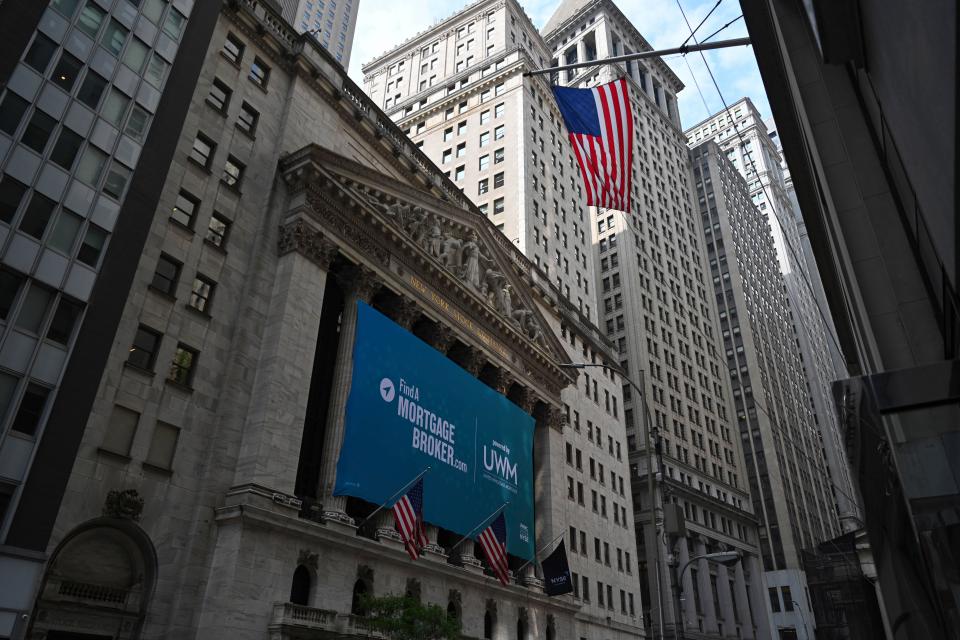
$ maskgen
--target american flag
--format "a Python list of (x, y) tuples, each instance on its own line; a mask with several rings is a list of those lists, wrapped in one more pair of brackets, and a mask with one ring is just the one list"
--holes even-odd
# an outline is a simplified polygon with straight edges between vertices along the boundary
[(626, 78), (589, 89), (582, 89), (554, 86), (553, 91), (568, 131), (570, 140), (584, 179), (587, 205), (614, 209), (626, 212), (630, 210), (634, 124)]
[(506, 546), (506, 527), (504, 514), (502, 512), (487, 528), (483, 530), (477, 539), (482, 548), (488, 563), (503, 586), (509, 585), (509, 571)]
[(400, 498), (393, 506), (393, 510), (397, 528), (411, 558), (415, 560), (419, 557), (420, 550), (429, 543), (425, 530), (423, 520), (423, 481), (421, 477), (405, 495)]

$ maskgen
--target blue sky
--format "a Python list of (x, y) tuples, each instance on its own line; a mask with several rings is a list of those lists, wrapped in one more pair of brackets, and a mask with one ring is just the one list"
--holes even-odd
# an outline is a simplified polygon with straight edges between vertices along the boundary
[[(461, 3), (449, 0), (404, 0), (400, 4), (381, 0), (360, 0), (358, 21), (349, 72), (354, 81), (362, 82), (361, 65), (387, 50), (454, 13), (470, 1), (465, 0)], [(769, 117), (769, 107), (751, 47), (739, 47), (704, 52), (727, 104), (731, 104), (742, 97), (749, 96), (763, 115)], [(676, 0), (615, 0), (616, 4), (656, 49), (678, 47), (689, 34)], [(692, 53), (685, 56), (667, 56), (666, 61), (686, 86), (679, 96), (679, 106), (684, 127), (691, 126), (723, 108), (723, 104), (699, 54)], [(697, 33), (698, 38), (706, 36), (741, 14), (739, 0), (721, 0), (721, 4)], [(561, 0), (520, 0), (536, 27), (542, 27)], [(679, 0), (691, 24), (694, 28), (715, 4), (717, 0)], [(742, 18), (716, 36), (715, 40), (747, 36)]]

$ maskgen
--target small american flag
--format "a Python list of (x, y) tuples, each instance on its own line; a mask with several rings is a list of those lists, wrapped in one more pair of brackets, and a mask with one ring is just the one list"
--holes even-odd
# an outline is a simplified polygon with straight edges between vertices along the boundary
[(509, 571), (506, 546), (506, 527), (504, 514), (502, 512), (487, 528), (483, 530), (477, 539), (483, 550), (488, 563), (503, 586), (509, 585)]
[(397, 528), (409, 554), (413, 560), (418, 559), (420, 552), (429, 542), (425, 532), (423, 520), (423, 479), (421, 478), (410, 488), (411, 489), (394, 504), (393, 509)]
[(610, 83), (587, 89), (582, 89), (554, 86), (553, 91), (568, 131), (573, 150), (583, 175), (588, 205), (614, 209), (626, 212), (630, 210), (634, 124), (626, 79), (622, 78)]

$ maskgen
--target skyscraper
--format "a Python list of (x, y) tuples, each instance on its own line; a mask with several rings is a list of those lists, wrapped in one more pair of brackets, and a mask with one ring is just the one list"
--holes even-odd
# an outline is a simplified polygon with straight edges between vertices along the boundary
[(745, 179), (753, 202), (767, 219), (772, 232), (789, 306), (788, 311), (796, 346), (802, 355), (801, 363), (804, 373), (806, 392), (813, 410), (813, 418), (821, 433), (823, 454), (827, 459), (832, 480), (837, 486), (834, 497), (841, 520), (847, 529), (856, 529), (860, 521), (859, 510), (844, 448), (840, 425), (831, 390), (831, 383), (846, 376), (845, 370), (837, 370), (834, 359), (840, 355), (827, 304), (817, 297), (818, 270), (811, 253), (805, 251), (801, 234), (806, 228), (797, 222), (798, 208), (791, 195), (792, 183), (775, 141), (750, 98), (742, 98), (725, 110), (686, 130), (689, 145), (713, 139)]
[[(737, 440), (731, 428), (729, 389), (721, 364), (715, 306), (704, 279), (705, 260), (699, 226), (692, 214), (689, 162), (674, 97), (683, 85), (661, 60), (626, 66), (634, 99), (637, 149), (634, 164), (634, 211), (626, 213), (585, 208), (579, 173), (545, 76), (522, 77), (524, 70), (650, 48), (613, 3), (562, 3), (540, 35), (515, 3), (477, 2), (364, 66), (366, 90), (450, 176), (508, 238), (538, 266), (572, 306), (597, 323), (614, 346), (618, 363), (634, 380), (641, 379), (651, 404), (651, 420), (664, 437), (663, 495), (688, 513), (691, 536), (675, 546), (681, 562), (726, 547), (742, 550), (745, 563), (731, 570), (698, 560), (683, 574), (686, 626), (715, 636), (739, 628), (745, 637), (769, 637), (763, 607), (762, 572), (756, 553), (756, 532)], [(643, 401), (624, 379), (623, 406), (638, 528), (641, 581), (647, 626), (674, 628), (674, 608), (669, 593), (668, 549), (645, 523), (651, 523), (643, 431)], [(565, 85), (593, 85), (613, 77), (609, 69), (599, 67), (560, 76)]]
[(813, 634), (811, 610), (799, 553), (841, 533), (819, 428), (815, 422), (790, 317), (790, 307), (776, 259), (775, 246), (767, 219), (752, 202), (746, 183), (715, 142), (707, 141), (691, 150), (694, 177), (714, 291), (718, 305), (727, 366), (733, 387), (734, 407), (755, 509), (760, 519), (760, 543), (774, 628), (795, 633), (803, 626), (805, 637)]
[[(610, 364), (611, 345), (352, 82), (330, 52), (288, 26), (271, 4), (254, 1), (163, 5), (162, 19), (184, 8), (189, 19), (146, 140), (118, 211), (110, 206), (124, 186), (104, 150), (90, 153), (103, 171), (92, 181), (86, 146), (78, 151), (79, 182), (90, 181), (86, 199), (58, 199), (49, 222), (26, 202), (3, 201), (12, 220), (0, 223), (16, 259), (3, 268), (8, 313), (0, 366), (8, 376), (29, 356), (6, 416), (2, 476), (18, 500), (7, 506), (0, 582), (2, 637), (183, 637), (228, 638), (369, 637), (363, 596), (404, 594), (458, 618), (469, 637), (567, 638), (571, 633), (624, 639), (642, 636), (630, 513), (632, 509), (619, 377), (605, 369), (577, 379), (562, 363)], [(414, 563), (399, 544), (389, 510), (335, 490), (350, 392), (374, 391), (377, 404), (397, 398), (353, 382), (362, 308), (487, 398), (521, 416), (530, 438), (500, 466), (504, 489), (523, 482), (535, 527), (507, 521), (507, 530), (532, 548), (569, 536), (579, 596), (547, 597), (533, 565), (512, 554), (510, 584), (504, 587), (488, 572), (467, 528), (443, 530), (435, 519), (457, 508), (480, 528), (483, 516), (466, 500), (424, 513), (430, 544)], [(63, 0), (37, 13), (40, 28), (26, 31), (23, 66), (40, 65), (52, 79), (34, 78), (19, 65), (0, 104), (27, 107), (2, 112), (12, 157), (31, 158), (19, 148), (51, 150), (54, 165), (63, 162), (58, 122), (44, 148), (41, 124), (53, 86), (70, 81), (62, 50), (38, 38), (58, 24), (67, 52), (79, 44), (94, 15), (101, 30), (129, 23), (169, 47), (153, 14), (157, 1), (114, 1), (112, 16)], [(58, 247), (67, 236), (76, 263), (102, 262), (81, 323), (63, 323), (59, 300), (78, 296), (69, 276), (62, 292), (46, 281), (46, 248), (22, 260), (27, 229)], [(126, 162), (125, 134), (99, 123), (115, 116), (113, 108), (87, 118), (94, 146), (102, 135), (120, 145), (112, 160)], [(95, 222), (117, 218), (105, 248), (87, 240), (86, 222), (63, 226), (70, 207)], [(156, 95), (123, 66), (123, 52), (111, 84), (132, 90), (131, 102)], [(6, 481), (26, 458), (11, 457), (8, 442), (39, 443), (22, 485)], [(74, 78), (78, 99), (102, 55), (96, 50)], [(62, 369), (52, 368), (49, 353), (64, 340), (75, 349)], [(37, 159), (38, 182), (25, 191), (35, 199), (52, 167)], [(165, 69), (138, 46), (128, 61)], [(399, 449), (369, 448), (391, 468)], [(424, 363), (412, 358), (402, 365), (417, 376)], [(49, 390), (46, 406), (32, 400), (38, 387)], [(138, 107), (125, 103), (124, 132)], [(463, 399), (444, 390), (450, 410)]]
[(77, 0), (54, 0), (48, 3), (5, 3), (0, 9), (0, 32), (3, 48), (0, 105), (0, 170), (2, 261), (3, 332), (0, 336), (0, 550), (0, 637), (11, 635), (30, 605), (45, 562), (43, 551), (49, 539), (66, 480), (123, 302), (116, 294), (129, 288), (131, 251), (138, 255), (150, 217), (141, 204), (156, 198), (173, 152), (173, 143), (192, 93), (168, 89), (194, 83), (200, 66), (194, 57), (219, 8), (197, 9), (192, 0), (82, 3)]
[(579, 170), (567, 141), (561, 118), (544, 77), (523, 77), (523, 71), (547, 64), (551, 56), (536, 28), (516, 1), (487, 0), (471, 4), (364, 65), (364, 87), (369, 95), (463, 191), (503, 234), (506, 240), (525, 254), (546, 286), (556, 292), (562, 314), (559, 332), (570, 343), (569, 360), (591, 366), (580, 371), (575, 394), (564, 395), (571, 427), (565, 433), (566, 484), (554, 505), (568, 522), (567, 543), (575, 586), (574, 597), (582, 612), (576, 636), (593, 637), (619, 629), (624, 637), (637, 637), (643, 632), (642, 601), (636, 587), (633, 511), (620, 375), (592, 365), (617, 363), (616, 347), (595, 325), (598, 316), (588, 214), (581, 191)]
[(344, 68), (348, 68), (356, 26), (360, 0), (279, 0), (282, 14), (299, 33), (308, 33), (327, 49)]

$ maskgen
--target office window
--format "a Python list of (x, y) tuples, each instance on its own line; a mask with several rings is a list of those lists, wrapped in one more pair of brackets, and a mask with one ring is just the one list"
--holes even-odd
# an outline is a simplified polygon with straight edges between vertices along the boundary
[(487, 169), (489, 165), (489, 161), (490, 157), (487, 153), (479, 158), (478, 165), (478, 169), (482, 171)]
[(776, 613), (781, 611), (780, 601), (778, 593), (776, 587), (768, 587), (768, 593), (772, 612)]
[(239, 64), (242, 59), (244, 48), (244, 44), (232, 34), (228, 34), (221, 52), (227, 59), (234, 63)]
[(107, 84), (107, 80), (89, 69), (78, 92), (77, 99), (92, 109), (96, 110)]
[(485, 178), (478, 182), (478, 194), (481, 195), (487, 193), (489, 190), (489, 180)]
[(503, 139), (505, 135), (505, 125), (498, 125), (494, 130), (494, 139), (497, 140)]
[(456, 158), (460, 158), (466, 155), (466, 143), (459, 143), (456, 148)]
[(129, 456), (132, 443), (140, 417), (139, 413), (120, 406), (114, 405), (107, 427), (107, 431), (101, 444), (102, 449), (125, 456)]
[(190, 386), (195, 371), (198, 352), (182, 343), (178, 345), (173, 358), (167, 379), (174, 383), (186, 386)]
[(77, 260), (94, 268), (98, 266), (99, 259), (103, 250), (107, 235), (104, 230), (91, 223), (90, 223), (77, 254)]
[(504, 198), (498, 198), (494, 200), (494, 214), (500, 214), (504, 212)]
[(132, 110), (128, 119), (124, 132), (137, 141), (143, 141), (150, 118), (150, 114), (139, 105), (135, 105)]
[(39, 110), (35, 110), (21, 138), (21, 142), (38, 153), (43, 154), (53, 130), (57, 124), (55, 119)]
[(39, 424), (50, 390), (35, 383), (29, 383), (13, 421), (11, 429), (30, 436), (34, 435)]
[(204, 313), (209, 313), (209, 310), (216, 285), (216, 283), (207, 277), (197, 274), (193, 283), (189, 305), (193, 308)]
[(165, 422), (158, 421), (155, 426), (146, 458), (143, 463), (165, 470), (171, 470), (180, 429)]
[(45, 74), (53, 55), (57, 49), (57, 44), (53, 42), (50, 38), (38, 33), (24, 58), (24, 62), (42, 75)]
[(95, 38), (105, 16), (105, 12), (93, 2), (88, 0), (81, 13), (77, 21), (77, 27), (79, 30), (92, 38)]
[(449, 141), (452, 139), (453, 135), (453, 127), (449, 127), (444, 130), (443, 137), (443, 141)]
[(491, 113), (490, 110), (483, 110), (480, 115), (480, 124), (483, 125), (489, 123)]
[(74, 56), (64, 51), (52, 74), (52, 82), (68, 93), (70, 93), (76, 81), (83, 66), (82, 62)]
[(501, 172), (494, 175), (494, 188), (499, 188), (503, 187), (505, 182), (504, 178), (504, 174), (505, 173)]
[(15, 134), (23, 115), (29, 104), (24, 100), (11, 91), (7, 91), (0, 106), (0, 130), (12, 136)]
[(789, 586), (781, 586), (781, 592), (783, 600), (783, 605), (784, 611), (789, 612), (794, 611), (794, 603), (792, 597), (791, 590)]
[(62, 128), (51, 154), (51, 160), (68, 171), (71, 169), (84, 139), (79, 135), (66, 128)]
[(60, 300), (55, 311), (46, 335), (47, 339), (66, 346), (72, 336), (76, 322), (82, 310), (81, 305), (61, 296)]
[(16, 327), (33, 334), (39, 334), (47, 314), (54, 294), (51, 290), (33, 283), (30, 287), (21, 306), (16, 321)]
[(156, 355), (160, 345), (162, 334), (142, 325), (139, 326), (135, 335), (133, 343), (130, 349), (127, 362), (136, 367), (146, 370), (152, 370), (155, 363)]
[(137, 38), (132, 38), (125, 50), (122, 56), (123, 63), (138, 74), (142, 73), (149, 54), (149, 47)]
[(111, 166), (103, 186), (103, 192), (117, 199), (121, 199), (127, 183), (132, 173), (129, 169), (114, 161)]
[(483, 147), (489, 144), (490, 138), (490, 132), (485, 132), (480, 134), (479, 139), (479, 147)]
[(180, 191), (178, 195), (170, 217), (176, 222), (189, 228), (192, 228), (195, 213), (200, 201), (185, 191)]
[(505, 154), (503, 148), (499, 148), (494, 151), (494, 164), (498, 164), (504, 161)]
[(182, 264), (165, 254), (160, 254), (150, 286), (154, 289), (164, 294), (172, 296), (175, 295), (177, 285)]
[(206, 169), (209, 169), (216, 146), (211, 140), (199, 132), (194, 141), (192, 149), (189, 155), (190, 159)]
[(112, 89), (109, 94), (101, 110), (101, 114), (105, 120), (119, 128), (125, 116), (130, 100), (116, 89)]
[(174, 40), (179, 40), (183, 32), (184, 26), (186, 22), (186, 17), (175, 8), (171, 8), (168, 13), (163, 26), (163, 31)]
[(252, 107), (247, 102), (243, 102), (240, 111), (237, 122), (237, 128), (251, 136), (255, 134), (259, 118), (259, 112)]
[(0, 221), (4, 222), (9, 224), (13, 219), (27, 189), (27, 186), (8, 175), (4, 174), (0, 180)]
[(454, 181), (462, 181), (465, 176), (465, 165), (461, 165), (455, 168), (454, 175)]
[(115, 20), (111, 20), (104, 32), (101, 38), (101, 43), (108, 52), (115, 57), (119, 56), (125, 43), (128, 34), (128, 30)]
[(238, 189), (242, 181), (245, 170), (245, 165), (240, 162), (233, 156), (229, 156), (226, 162), (222, 179), (228, 186)]
[(35, 192), (23, 215), (19, 225), (20, 230), (29, 235), (37, 239), (42, 238), (44, 232), (52, 215), (53, 211), (56, 206), (56, 202)]
[(216, 110), (223, 113), (227, 111), (232, 93), (232, 90), (224, 83), (218, 79), (214, 79), (210, 92), (207, 98), (207, 103), (211, 105)]
[(216, 247), (222, 248), (225, 244), (231, 223), (231, 221), (218, 212), (214, 212), (211, 218), (205, 240)]
[(107, 155), (90, 145), (87, 145), (76, 170), (76, 176), (82, 181), (94, 187), (98, 185), (102, 172), (107, 160)]
[(505, 111), (505, 103), (498, 103), (494, 108), (494, 113), (496, 118), (502, 117)]
[(254, 62), (251, 66), (250, 72), (248, 78), (255, 84), (261, 88), (266, 89), (268, 82), (271, 69), (259, 57), (255, 57)]

